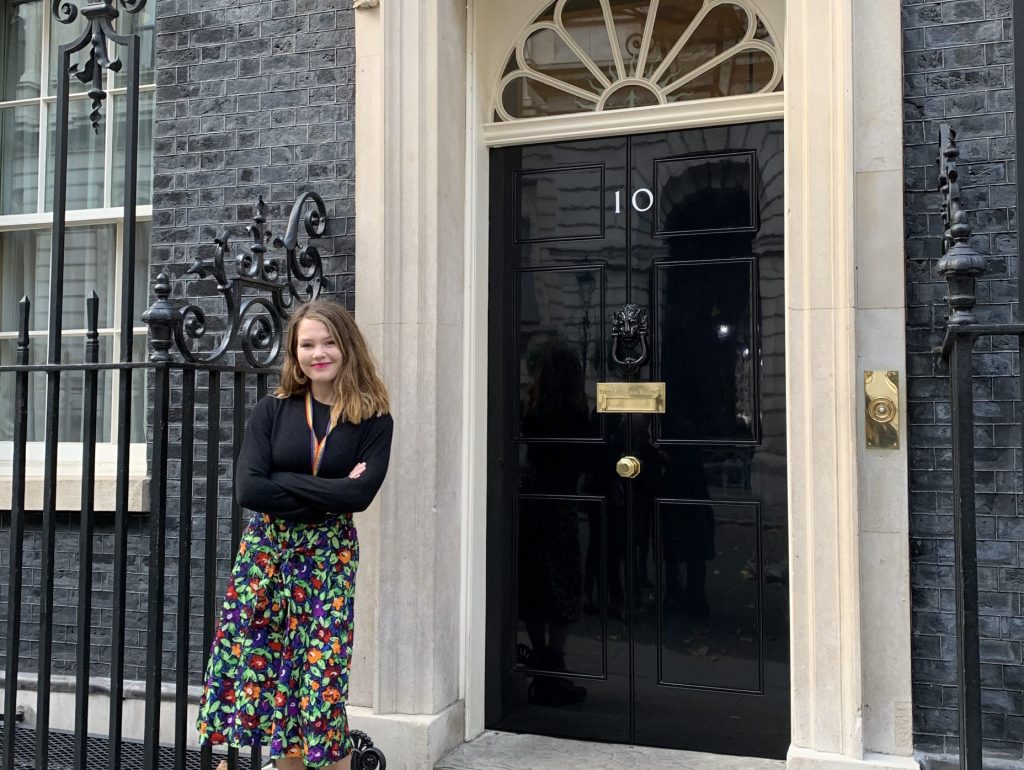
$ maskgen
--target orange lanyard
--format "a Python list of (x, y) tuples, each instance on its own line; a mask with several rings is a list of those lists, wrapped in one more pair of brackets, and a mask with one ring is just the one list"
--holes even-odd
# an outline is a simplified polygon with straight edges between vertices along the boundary
[(311, 393), (307, 391), (305, 399), (305, 403), (306, 419), (310, 434), (310, 449), (312, 472), (312, 476), (317, 476), (320, 465), (322, 461), (325, 445), (328, 437), (333, 427), (333, 421), (329, 421), (328, 427), (322, 439), (317, 438), (313, 425), (313, 410)]

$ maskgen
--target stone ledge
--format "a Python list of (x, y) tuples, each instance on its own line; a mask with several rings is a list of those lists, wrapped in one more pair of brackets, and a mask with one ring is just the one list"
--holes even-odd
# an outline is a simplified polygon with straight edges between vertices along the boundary
[(465, 719), (464, 712), (464, 702), (460, 700), (452, 704), (437, 714), (429, 715), (378, 714), (365, 707), (351, 706), (347, 709), (351, 728), (367, 733), (378, 747), (385, 753), (388, 770), (430, 770), (440, 758), (446, 755), (463, 740)]
[[(351, 728), (364, 731), (386, 755), (388, 770), (429, 770), (437, 760), (462, 741), (464, 732), (464, 702), (459, 701), (436, 715), (378, 715), (366, 707), (347, 706)], [(125, 681), (126, 696), (123, 701), (123, 738), (130, 740), (144, 739), (145, 703), (143, 699), (145, 683)], [(75, 730), (75, 693), (69, 677), (61, 677), (52, 690), (51, 700), (50, 729)], [(92, 680), (89, 701), (89, 732), (105, 735), (109, 729), (108, 715), (110, 706), (109, 681)], [(34, 676), (20, 675), (17, 708), (24, 714), (26, 727), (35, 728), (36, 682)], [(174, 690), (165, 686), (162, 691), (160, 741), (171, 745), (175, 741)], [(190, 687), (185, 745), (190, 748), (198, 747), (198, 734), (194, 728), (198, 707), (199, 687)], [(5, 690), (0, 684), (0, 704)]]
[[(77, 676), (53, 674), (50, 680), (50, 692), (75, 693), (78, 688)], [(142, 680), (123, 679), (122, 695), (125, 700), (133, 699), (144, 700), (146, 692), (146, 682)], [(109, 695), (111, 691), (111, 681), (109, 677), (90, 676), (88, 682), (89, 695)], [(18, 691), (37, 692), (39, 688), (38, 674), (34, 672), (19, 673), (17, 677)], [(175, 700), (177, 691), (175, 683), (164, 680), (161, 684), (161, 700)], [(187, 689), (187, 700), (191, 703), (198, 703), (202, 690), (201, 685), (189, 685)], [(6, 687), (6, 673), (0, 670), (0, 688)]]
[(569, 768), (585, 768), (589, 770), (622, 770), (626, 768), (643, 768), (647, 770), (785, 770), (787, 764), (780, 760), (729, 756), (627, 745), (578, 741), (533, 735), (514, 734), (488, 731), (459, 747), (434, 766), (434, 770), (565, 770)]
[(881, 754), (865, 754), (861, 760), (841, 755), (816, 751), (791, 745), (787, 759), (788, 770), (921, 770), (919, 764), (913, 757)]
[[(75, 728), (77, 699), (74, 689), (55, 688), (51, 691), (49, 729), (72, 732)], [(121, 702), (122, 728), (122, 739), (138, 741), (144, 739), (145, 713), (146, 702), (137, 690), (133, 695), (125, 697)], [(109, 735), (110, 692), (91, 691), (88, 700), (88, 732), (99, 735)], [(173, 744), (175, 740), (175, 705), (173, 694), (163, 690), (161, 696), (160, 742), (164, 744)], [(19, 680), (19, 688), (16, 695), (16, 709), (24, 715), (23, 727), (36, 729), (37, 692), (33, 689), (23, 689)], [(198, 708), (196, 703), (189, 702), (185, 745), (192, 749), (198, 746), (198, 734), (194, 727)], [(0, 687), (0, 699), (5, 695), (4, 687)], [(126, 682), (126, 692), (130, 683)]]
[[(958, 755), (918, 753), (917, 758), (924, 770), (959, 770), (960, 766)], [(986, 750), (983, 757), (984, 770), (1022, 770), (1022, 759), (1016, 756), (996, 754)]]
[[(80, 511), (83, 481), (80, 467), (72, 471), (58, 470), (56, 501), (56, 511)], [(96, 475), (94, 490), (94, 511), (99, 512), (115, 512), (117, 476), (113, 475)], [(149, 476), (131, 476), (128, 480), (128, 511), (132, 513), (145, 513), (149, 511)], [(25, 510), (32, 512), (42, 511), (44, 480), (42, 476), (31, 475), (25, 478)], [(0, 510), (10, 510), (13, 490), (13, 476), (7, 473), (0, 475)]]

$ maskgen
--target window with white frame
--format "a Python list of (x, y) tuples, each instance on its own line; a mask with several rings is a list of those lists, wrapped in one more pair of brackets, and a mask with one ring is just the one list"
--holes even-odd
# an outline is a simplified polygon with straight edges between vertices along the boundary
[[(49, 0), (0, 0), (0, 279), (0, 362), (11, 364), (15, 361), (21, 296), (32, 299), (30, 326), (32, 363), (45, 361), (49, 289), (50, 245), (52, 218), (58, 47), (81, 36), (87, 20), (80, 14), (73, 24), (63, 25), (52, 18)], [(99, 296), (100, 361), (114, 361), (121, 344), (121, 276), (122, 266), (126, 79), (124, 73), (105, 73), (107, 95), (98, 132), (90, 124), (88, 86), (71, 77), (70, 102), (62, 361), (73, 363), (85, 360), (85, 297), (94, 289)], [(146, 328), (140, 318), (147, 305), (148, 268), (152, 190), (152, 136), (155, 96), (154, 39), (153, 35), (155, 2), (151, 0), (139, 14), (122, 13), (114, 22), (118, 33), (139, 33), (142, 44), (139, 125), (138, 202), (136, 234), (135, 303), (132, 332), (135, 361), (146, 356)], [(83, 380), (80, 376), (64, 375), (59, 441), (80, 441)], [(113, 442), (117, 415), (117, 374), (105, 373), (100, 378), (99, 441)], [(0, 380), (0, 443), (13, 439), (13, 379), (8, 375)], [(135, 375), (131, 435), (133, 442), (145, 442), (145, 378)], [(31, 386), (29, 441), (42, 441), (45, 398), (39, 382)]]

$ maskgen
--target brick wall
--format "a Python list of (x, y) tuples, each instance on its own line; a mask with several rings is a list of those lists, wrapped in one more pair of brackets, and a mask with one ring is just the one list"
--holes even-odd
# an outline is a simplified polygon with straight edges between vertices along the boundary
[[(945, 316), (945, 285), (934, 272), (941, 248), (940, 196), (935, 191), (939, 123), (947, 122), (959, 132), (961, 187), (975, 235), (972, 244), (988, 258), (988, 272), (979, 285), (979, 316), (985, 321), (1004, 322), (1015, 318), (1018, 274), (1011, 0), (902, 1), (904, 50), (907, 322), (913, 633), (914, 730), (916, 747), (924, 755), (956, 754), (957, 742), (949, 381), (933, 350), (941, 340)], [(975, 373), (979, 559), (984, 726), (987, 755), (1024, 756), (1024, 667), (1022, 663), (1024, 568), (1024, 509), (1021, 504), (1021, 409), (1016, 345), (1002, 340), (979, 342)]]
[[(78, 627), (76, 615), (79, 573), (79, 528), (80, 512), (58, 512), (55, 523), (54, 618), (52, 654), (52, 671), (55, 676), (74, 676), (77, 659)], [(113, 553), (114, 545), (113, 514), (97, 513), (94, 536), (93, 607), (90, 643), (90, 676), (107, 677), (110, 673), (112, 630)], [(126, 647), (129, 651), (125, 669), (125, 679), (143, 679), (147, 596), (145, 592), (148, 543), (147, 517), (130, 514), (128, 529), (128, 570), (130, 575), (126, 597)], [(19, 672), (31, 674), (38, 670), (39, 652), (40, 573), (42, 547), (41, 518), (38, 512), (28, 512), (26, 516), (22, 581), (22, 613)], [(6, 616), (10, 557), (10, 513), (3, 511), (0, 515), (0, 606)], [(0, 663), (6, 662), (7, 630), (5, 626), (0, 634)]]
[(198, 253), (208, 252), (222, 224), (236, 223), (232, 230), (236, 243), (245, 244), (244, 226), (250, 222), (257, 196), (264, 196), (279, 234), (295, 197), (313, 189), (325, 199), (331, 221), (323, 252), (334, 255), (325, 266), (336, 296), (351, 306), (353, 301), (354, 203), (353, 163), (354, 41), (352, 10), (330, 0), (159, 0), (157, 28), (157, 108), (154, 156), (154, 215), (152, 260), (154, 271), (168, 266), (172, 275), (179, 276)]

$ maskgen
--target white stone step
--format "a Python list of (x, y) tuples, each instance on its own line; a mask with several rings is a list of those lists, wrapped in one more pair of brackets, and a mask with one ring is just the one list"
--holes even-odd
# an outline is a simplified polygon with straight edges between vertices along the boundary
[(589, 742), (488, 731), (471, 741), (462, 745), (435, 765), (435, 770), (628, 770), (632, 768), (639, 770), (785, 770), (785, 761), (709, 754), (626, 745)]

